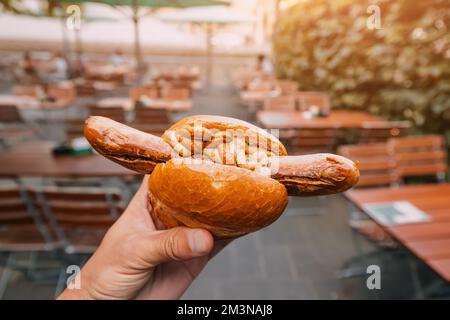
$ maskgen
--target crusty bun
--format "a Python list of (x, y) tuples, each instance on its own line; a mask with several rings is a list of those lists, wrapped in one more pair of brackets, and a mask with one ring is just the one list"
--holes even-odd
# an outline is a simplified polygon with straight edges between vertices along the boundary
[(282, 184), (271, 178), (246, 169), (201, 161), (180, 158), (171, 160), (164, 164), (157, 164), (149, 180), (149, 195), (154, 215), (169, 228), (181, 225), (209, 230), (217, 238), (226, 238), (239, 236), (262, 228), (270, 224), (280, 216), (287, 204), (287, 194), (286, 189)]

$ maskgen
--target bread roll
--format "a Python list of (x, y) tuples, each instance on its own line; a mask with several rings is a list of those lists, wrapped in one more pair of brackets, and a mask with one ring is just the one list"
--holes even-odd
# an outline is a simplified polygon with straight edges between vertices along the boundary
[(172, 227), (182, 225), (190, 227), (200, 227), (208, 230), (218, 238), (236, 237), (262, 228), (270, 224), (280, 216), (287, 204), (287, 192), (285, 187), (277, 181), (271, 178), (246, 169), (232, 166), (226, 166), (210, 162), (197, 161), (190, 161), (186, 159), (174, 159), (162, 164), (158, 164), (151, 175), (149, 181), (149, 197), (155, 216), (168, 227)]

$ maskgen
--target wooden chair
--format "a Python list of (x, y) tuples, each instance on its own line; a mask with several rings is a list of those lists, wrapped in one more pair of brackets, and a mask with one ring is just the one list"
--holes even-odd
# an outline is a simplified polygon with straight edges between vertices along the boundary
[(59, 85), (61, 84), (51, 84), (46, 87), (46, 94), (50, 97), (56, 101), (63, 101), (68, 104), (73, 102), (76, 98), (77, 94), (75, 85), (69, 84)]
[(263, 105), (263, 109), (266, 110), (274, 110), (291, 111), (295, 111), (296, 109), (296, 103), (295, 96), (293, 95), (283, 95), (281, 96), (273, 97), (265, 99)]
[(199, 79), (200, 74), (200, 70), (198, 66), (188, 66), (182, 65), (177, 67), (175, 71), (176, 77), (177, 78), (181, 80), (194, 81)]
[(288, 147), (291, 154), (302, 154), (322, 152), (330, 152), (334, 151), (339, 133), (340, 125), (337, 123), (330, 123), (325, 126), (313, 125), (303, 126), (294, 130), (293, 136), (289, 140)]
[(107, 230), (121, 214), (124, 208), (120, 191), (117, 189), (95, 188), (59, 187), (45, 187), (41, 188), (28, 188), (35, 207), (39, 209), (49, 222), (56, 235), (59, 242), (67, 254), (88, 254), (93, 253), (100, 243), (104, 235)]
[(165, 85), (161, 90), (161, 97), (165, 99), (174, 100), (186, 100), (191, 98), (191, 90), (189, 87), (181, 86), (177, 86)]
[(172, 122), (169, 114), (166, 109), (159, 109), (140, 106), (136, 106), (135, 111), (135, 116), (134, 120), (132, 124), (133, 127), (142, 131), (157, 135), (162, 135), (166, 129), (170, 126)]
[(126, 117), (125, 110), (121, 107), (120, 106), (114, 107), (102, 107), (95, 105), (88, 105), (89, 114), (91, 115), (102, 116), (107, 117), (119, 122), (124, 123), (126, 122)]
[(103, 74), (89, 73), (85, 73), (84, 76), (85, 79), (91, 81), (109, 82), (110, 83), (117, 86), (125, 84), (126, 76), (124, 73), (117, 73)]
[(302, 91), (297, 94), (297, 97), (299, 110), (303, 111), (307, 110), (313, 106), (318, 107), (321, 111), (326, 112), (330, 112), (331, 106), (330, 97), (326, 94), (322, 92), (306, 91)]
[(407, 131), (410, 127), (410, 123), (407, 121), (369, 121), (367, 122), (363, 122), (360, 129), (358, 131), (358, 143), (366, 143), (387, 142), (390, 138), (394, 138), (403, 136), (407, 134)]
[(26, 123), (22, 117), (18, 107), (15, 105), (2, 105), (0, 108), (0, 147), (9, 147), (10, 145), (14, 145), (18, 143), (26, 140), (33, 139), (40, 135), (38, 128), (33, 126), (32, 124)]
[(260, 75), (259, 77), (255, 78), (250, 82), (247, 85), (246, 89), (247, 91), (258, 92), (265, 92), (272, 91), (276, 89), (277, 89), (276, 81), (277, 81), (274, 77), (270, 76), (268, 76)]
[(92, 97), (96, 95), (97, 91), (95, 87), (95, 83), (96, 82), (83, 79), (79, 79), (79, 80), (75, 82), (75, 86), (76, 90), (78, 96), (87, 97)]
[(66, 119), (64, 120), (64, 124), (65, 142), (69, 142), (76, 138), (83, 137), (84, 135), (83, 129), (84, 125), (85, 119), (77, 118), (73, 119)]
[(34, 97), (36, 98), (44, 94), (44, 90), (43, 86), (39, 85), (14, 85), (12, 89), (12, 93), (17, 96), (23, 96)]
[(360, 172), (360, 178), (356, 187), (369, 187), (394, 186), (399, 183), (399, 177), (395, 160), (392, 156), (386, 143), (372, 143), (368, 144), (344, 145), (337, 148), (337, 153), (358, 163), (358, 168)]
[(298, 89), (298, 84), (296, 81), (288, 80), (277, 80), (277, 85), (280, 89), (282, 93), (282, 94), (291, 95), (297, 93)]
[[(345, 145), (337, 147), (337, 154), (341, 155), (357, 162), (360, 175), (356, 188), (365, 188), (384, 187), (389, 186), (394, 187), (398, 185), (400, 178), (398, 174), (395, 160), (392, 156), (386, 143), (371, 143), (367, 144)], [(365, 257), (379, 254), (380, 251), (376, 250), (368, 253), (363, 252), (359, 237), (356, 235), (361, 235), (366, 238), (379, 247), (388, 249), (395, 248), (397, 244), (383, 229), (370, 219), (352, 204), (349, 203), (350, 218), (348, 222), (353, 234), (352, 240), (358, 253), (358, 258), (364, 263)], [(350, 275), (354, 276), (352, 268), (348, 268), (340, 271), (346, 276)]]
[(16, 123), (23, 123), (23, 119), (20, 112), (18, 107), (15, 105), (4, 105), (0, 106), (0, 123), (7, 124)]
[(129, 89), (129, 97), (134, 101), (138, 101), (143, 96), (147, 97), (148, 98), (155, 99), (159, 97), (159, 91), (157, 87), (134, 87)]
[(433, 135), (428, 135), (426, 136), (411, 136), (407, 137), (390, 139), (388, 143), (390, 150), (395, 158), (398, 166), (400, 176), (403, 178), (435, 175), (439, 181), (444, 181), (447, 171), (448, 173), (447, 153), (443, 136)]
[(237, 90), (247, 90), (249, 85), (253, 80), (261, 77), (262, 73), (252, 68), (244, 67), (240, 67), (236, 68), (232, 75), (233, 83)]
[(9, 251), (13, 252), (20, 251), (46, 251), (53, 248), (53, 241), (50, 232), (39, 215), (31, 205), (27, 196), (26, 192), (15, 186), (0, 187), (0, 251)]
[[(1, 299), (13, 274), (13, 271), (26, 271), (29, 275), (33, 271), (35, 263), (36, 255), (40, 252), (48, 252), (55, 249), (57, 245), (49, 230), (41, 218), (31, 206), (26, 193), (21, 189), (15, 186), (5, 186), (0, 188), (0, 253), (6, 255), (6, 262), (0, 277), (0, 299)], [(17, 263), (16, 256), (19, 253), (26, 253), (30, 255), (29, 263), (25, 266)]]

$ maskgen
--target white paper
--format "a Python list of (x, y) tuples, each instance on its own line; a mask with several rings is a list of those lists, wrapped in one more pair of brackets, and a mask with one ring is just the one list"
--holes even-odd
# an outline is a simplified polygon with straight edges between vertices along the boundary
[(396, 202), (374, 203), (364, 205), (364, 211), (372, 218), (381, 224), (386, 225), (396, 225), (432, 221), (430, 216), (407, 201), (398, 201)]

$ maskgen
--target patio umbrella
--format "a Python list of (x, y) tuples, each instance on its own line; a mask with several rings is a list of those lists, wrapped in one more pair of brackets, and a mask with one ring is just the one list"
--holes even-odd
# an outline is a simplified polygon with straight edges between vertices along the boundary
[(66, 1), (50, 0), (58, 2), (83, 3), (89, 2), (106, 4), (118, 9), (119, 10), (124, 7), (131, 7), (131, 14), (126, 14), (127, 18), (131, 20), (134, 26), (135, 47), (134, 49), (135, 57), (137, 64), (139, 76), (143, 68), (141, 56), (141, 51), (139, 37), (139, 22), (141, 18), (154, 12), (154, 10), (164, 8), (183, 8), (200, 6), (223, 5), (227, 5), (228, 1), (214, 0), (72, 0)]
[[(67, 19), (73, 12), (73, 10), (67, 11), (68, 8), (75, 7), (70, 5), (71, 0), (63, 1), (51, 0), (47, 0), (48, 5), (45, 10), (39, 9), (39, 10), (28, 8), (22, 1), (0, 0), (0, 3), (6, 11), (19, 15), (28, 16), (38, 18), (51, 18), (59, 20), (61, 25), (63, 48), (63, 53), (67, 58), (71, 53), (67, 28), (71, 29), (75, 34), (75, 50), (80, 60), (82, 52), (82, 44), (80, 30), (80, 25), (73, 26), (72, 28), (69, 28)], [(101, 21), (103, 22), (107, 21), (111, 22), (117, 20), (113, 18), (87, 14), (78, 6), (76, 9), (80, 11), (80, 22), (85, 23), (97, 22)]]
[(207, 82), (209, 83), (212, 62), (213, 48), (212, 41), (215, 25), (224, 25), (246, 23), (252, 23), (258, 20), (255, 17), (237, 12), (225, 6), (213, 6), (215, 7), (201, 8), (187, 8), (176, 12), (158, 15), (158, 18), (165, 22), (182, 24), (184, 23), (200, 25), (205, 27), (206, 33), (206, 43), (207, 65)]

